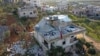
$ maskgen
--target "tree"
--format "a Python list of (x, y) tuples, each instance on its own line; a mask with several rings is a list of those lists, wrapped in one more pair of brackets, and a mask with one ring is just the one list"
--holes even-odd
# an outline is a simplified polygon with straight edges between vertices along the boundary
[(17, 24), (15, 23), (13, 24), (11, 24), (11, 29), (12, 27), (11, 32), (12, 33), (13, 33), (17, 35), (18, 35), (18, 33)]
[(8, 37), (10, 37), (10, 31), (9, 30), (5, 32), (4, 33), (5, 38)]
[(6, 56), (6, 54), (5, 51), (6, 53), (7, 44), (1, 43), (0, 44), (0, 56)]
[(77, 44), (76, 42), (76, 47), (80, 49), (82, 49), (83, 46), (82, 43), (78, 42)]
[(3, 18), (6, 16), (6, 12), (4, 12), (3, 7), (0, 7), (0, 17)]
[(96, 54), (96, 50), (93, 48), (89, 48), (88, 53), (92, 55), (95, 55)]
[(57, 47), (53, 47), (49, 50), (47, 52), (48, 56), (65, 56), (66, 55), (65, 51), (62, 47), (58, 46)]
[(1, 25), (6, 25), (7, 20), (5, 19), (3, 19), (0, 21)]
[(27, 35), (27, 32), (26, 32), (23, 31), (19, 32), (20, 41), (21, 40), (22, 40), (29, 35)]
[(85, 42), (85, 40), (83, 39), (79, 39), (78, 43), (76, 43), (76, 47), (80, 49), (82, 49)]
[(20, 18), (21, 22), (26, 22), (28, 18), (29, 17), (22, 17)]
[(13, 13), (14, 15), (18, 15), (17, 12), (18, 10), (15, 8), (14, 7)]
[(88, 42), (85, 43), (85, 44), (87, 48), (90, 48), (92, 45)]
[(33, 21), (32, 23), (30, 19), (28, 19), (26, 23), (26, 29), (29, 30), (32, 28), (33, 30), (34, 23), (33, 25)]

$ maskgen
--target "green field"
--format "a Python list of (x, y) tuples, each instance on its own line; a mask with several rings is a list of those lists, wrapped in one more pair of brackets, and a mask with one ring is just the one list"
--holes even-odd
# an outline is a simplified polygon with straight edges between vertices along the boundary
[(90, 20), (85, 17), (84, 18), (82, 17), (78, 17), (72, 14), (69, 14), (69, 16), (73, 21), (74, 23), (78, 25), (86, 28), (87, 33), (86, 34), (94, 39), (95, 41), (100, 42), (100, 22), (95, 22)]

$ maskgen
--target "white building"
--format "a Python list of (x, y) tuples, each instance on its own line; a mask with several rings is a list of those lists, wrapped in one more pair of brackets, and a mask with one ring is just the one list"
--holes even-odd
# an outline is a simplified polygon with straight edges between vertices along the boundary
[(68, 46), (74, 45), (74, 44), (78, 42), (79, 41), (75, 38), (78, 37), (78, 34), (81, 34), (82, 37), (84, 37), (85, 31), (85, 29), (81, 27), (74, 25), (72, 23), (71, 19), (66, 15), (52, 15), (54, 16), (45, 17), (35, 26), (35, 30), (34, 35), (36, 39), (43, 48), (44, 50), (48, 50), (49, 49), (53, 46), (63, 46), (61, 47), (66, 48)]
[(23, 2), (26, 2), (24, 3), (29, 4), (33, 6), (41, 6), (41, 0), (23, 0)]
[(18, 8), (18, 13), (19, 17), (37, 17), (37, 15), (38, 13), (36, 8), (32, 6), (23, 6), (25, 7)]
[(67, 10), (68, 8), (68, 6), (67, 1), (63, 0), (59, 1), (57, 1), (57, 4), (58, 10), (63, 11), (63, 10)]
[(57, 11), (57, 7), (53, 6), (45, 5), (47, 6), (43, 6), (42, 9), (44, 12), (53, 12)]

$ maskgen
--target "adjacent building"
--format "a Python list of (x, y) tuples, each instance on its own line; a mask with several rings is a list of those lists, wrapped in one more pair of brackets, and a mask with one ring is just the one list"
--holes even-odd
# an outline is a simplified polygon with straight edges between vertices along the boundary
[(18, 3), (23, 1), (21, 0), (2, 0), (2, 2), (7, 4), (12, 3), (13, 4), (14, 3)]
[(39, 6), (40, 8), (41, 4), (41, 0), (24, 0), (22, 1), (26, 3), (26, 4), (30, 4), (30, 5), (38, 7), (36, 6)]
[(91, 19), (100, 19), (100, 6), (93, 5), (87, 4), (82, 4), (80, 5), (81, 4), (74, 6), (72, 10), (72, 13), (76, 15), (77, 16), (86, 16)]
[(57, 11), (57, 7), (53, 6), (45, 5), (47, 6), (43, 6), (42, 9), (42, 11), (47, 12), (52, 12), (50, 13)]
[(89, 4), (86, 8), (86, 15), (91, 18), (98, 19), (100, 18), (100, 6), (90, 5)]
[(62, 46), (64, 48), (69, 47), (73, 45), (78, 42), (77, 37), (79, 37), (80, 35), (78, 34), (81, 34), (81, 38), (82, 37), (84, 37), (85, 33), (85, 29), (81, 27), (77, 26), (73, 24), (71, 19), (66, 15), (55, 15), (51, 16), (45, 17), (37, 24), (36, 23), (34, 35), (36, 39), (42, 47), (44, 50), (48, 50), (49, 49), (53, 47), (51, 46)]
[(18, 13), (19, 17), (37, 17), (38, 15), (38, 13), (37, 8), (41, 6), (41, 4), (40, 0), (22, 0), (23, 3), (25, 3), (24, 6), (23, 6), (19, 8), (18, 9)]
[(57, 4), (58, 10), (63, 11), (67, 10), (68, 8), (68, 6), (67, 1), (63, 0), (59, 1), (57, 1)]
[(26, 5), (26, 6), (18, 8), (18, 13), (19, 17), (37, 17), (38, 14), (37, 9), (38, 8), (28, 5)]
[(72, 8), (72, 13), (76, 15), (77, 16), (85, 16), (86, 15), (86, 11), (85, 8), (74, 8), (73, 10)]

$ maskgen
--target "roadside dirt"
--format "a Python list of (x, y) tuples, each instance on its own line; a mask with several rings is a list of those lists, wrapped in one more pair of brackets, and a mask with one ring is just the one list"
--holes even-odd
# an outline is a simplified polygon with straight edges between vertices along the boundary
[(98, 42), (97, 42), (90, 37), (86, 36), (85, 35), (85, 40), (88, 42), (92, 42), (95, 48), (99, 51), (100, 51), (100, 43)]

